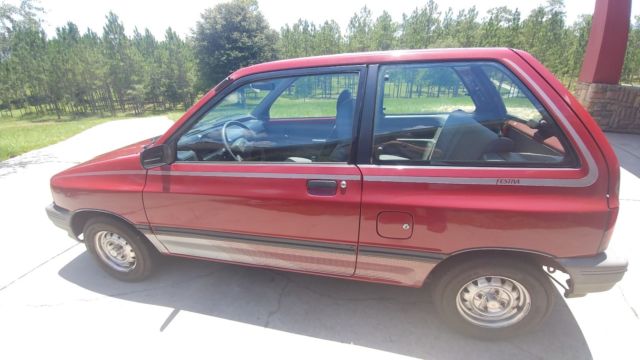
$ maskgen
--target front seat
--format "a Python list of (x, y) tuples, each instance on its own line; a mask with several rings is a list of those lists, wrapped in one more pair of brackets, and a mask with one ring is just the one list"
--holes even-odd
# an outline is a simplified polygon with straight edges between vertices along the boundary
[(499, 139), (498, 135), (472, 118), (469, 114), (461, 110), (456, 110), (450, 114), (444, 124), (436, 143), (434, 151), (430, 160), (451, 161), (476, 161), (481, 159), (486, 151)]
[(337, 141), (337, 143), (329, 155), (329, 160), (336, 162), (344, 162), (348, 160), (350, 151), (350, 146), (352, 142), (353, 120), (355, 103), (350, 90), (344, 89), (338, 97), (336, 107), (336, 118), (332, 133), (327, 140), (328, 143)]
[[(345, 89), (339, 94), (336, 105), (336, 119), (332, 130), (329, 136), (326, 140), (327, 145), (323, 152), (325, 154), (329, 153), (328, 157), (330, 161), (337, 162), (346, 162), (349, 157), (352, 140), (353, 122), (355, 102), (349, 89)], [(312, 160), (300, 157), (289, 157), (286, 161), (291, 162), (310, 163)]]
[(354, 100), (350, 90), (344, 89), (338, 97), (336, 105), (336, 118), (332, 133), (329, 139), (350, 139), (352, 134), (354, 106)]

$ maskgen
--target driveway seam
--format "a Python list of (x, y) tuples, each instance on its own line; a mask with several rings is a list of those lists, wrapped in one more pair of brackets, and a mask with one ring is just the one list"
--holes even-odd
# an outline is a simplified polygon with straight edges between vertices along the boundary
[(36, 266), (5, 285), (0, 288), (0, 291), (3, 291), (16, 282), (27, 276), (36, 270), (45, 265), (51, 261), (62, 255), (75, 247), (79, 245), (79, 243), (76, 243), (59, 253), (41, 263)]
[(640, 319), (640, 318), (634, 307), (628, 300), (621, 286), (618, 286), (618, 288), (623, 298), (623, 299), (633, 314), (636, 318), (636, 319)]

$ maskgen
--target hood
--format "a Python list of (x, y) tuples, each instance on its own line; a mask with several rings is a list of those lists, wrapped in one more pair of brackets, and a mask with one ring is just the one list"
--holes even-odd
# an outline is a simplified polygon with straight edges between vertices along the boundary
[(157, 137), (152, 138), (137, 142), (109, 152), (99, 155), (92, 159), (84, 163), (98, 162), (118, 158), (123, 157), (127, 157), (132, 155), (136, 155), (142, 152), (146, 146), (153, 143), (157, 138)]
[(105, 153), (85, 162), (63, 171), (55, 176), (64, 175), (66, 176), (92, 172), (130, 170), (144, 170), (141, 165), (139, 159), (139, 154), (143, 151), (145, 147), (153, 143), (158, 137), (154, 137)]
[[(140, 154), (144, 147), (152, 143), (155, 139), (148, 139), (119, 149), (111, 151), (63, 171), (53, 176), (50, 181), (50, 185), (54, 202), (58, 206), (71, 211), (75, 211), (82, 208), (91, 209), (98, 209), (117, 214), (127, 214), (131, 212), (140, 212), (142, 208), (141, 197), (137, 195), (143, 191), (147, 172), (140, 163)], [(106, 198), (104, 194), (109, 194)], [(125, 201), (117, 199), (127, 199)]]

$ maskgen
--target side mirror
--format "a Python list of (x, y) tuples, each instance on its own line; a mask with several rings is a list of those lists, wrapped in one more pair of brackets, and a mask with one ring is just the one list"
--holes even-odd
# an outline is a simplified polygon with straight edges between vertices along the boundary
[(148, 148), (142, 151), (140, 158), (141, 164), (143, 168), (148, 169), (161, 166), (170, 164), (175, 161), (175, 151), (172, 146), (165, 144), (160, 144)]

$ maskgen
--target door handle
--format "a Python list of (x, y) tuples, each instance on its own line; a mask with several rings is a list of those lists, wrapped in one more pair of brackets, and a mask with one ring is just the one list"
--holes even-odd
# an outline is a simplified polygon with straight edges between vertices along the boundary
[(337, 181), (333, 180), (307, 180), (307, 189), (308, 193), (312, 195), (323, 196), (331, 196), (336, 195), (337, 191), (337, 185), (338, 187)]

